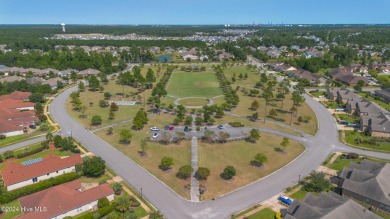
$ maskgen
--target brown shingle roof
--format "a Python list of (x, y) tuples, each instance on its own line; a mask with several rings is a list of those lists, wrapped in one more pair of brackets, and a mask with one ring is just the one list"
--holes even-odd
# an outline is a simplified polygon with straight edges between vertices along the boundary
[(56, 186), (28, 196), (19, 199), (21, 207), (29, 208), (42, 207), (46, 207), (47, 211), (38, 211), (26, 212), (22, 215), (16, 218), (21, 219), (33, 219), (52, 218), (58, 216), (67, 212), (85, 205), (104, 197), (106, 197), (113, 194), (113, 190), (109, 186), (108, 184), (104, 184), (85, 191), (79, 191), (81, 184), (79, 180), (78, 180)]
[(56, 171), (60, 170), (74, 166), (79, 163), (83, 163), (80, 155), (75, 155), (62, 159), (58, 156), (50, 154), (45, 157), (43, 161), (33, 164), (27, 166), (23, 166), (22, 164), (14, 162), (7, 166), (2, 170), (2, 174), (5, 186), (7, 186), (30, 179), (50, 173)]
[(6, 95), (4, 95), (0, 96), (0, 101), (3, 100), (7, 99), (18, 100), (25, 100), (29, 99), (29, 96), (33, 93), (29, 92), (15, 91), (10, 94)]
[(24, 102), (20, 100), (5, 99), (5, 100), (0, 101), (0, 108), (10, 109), (14, 109), (28, 107), (34, 107), (34, 103), (30, 102)]

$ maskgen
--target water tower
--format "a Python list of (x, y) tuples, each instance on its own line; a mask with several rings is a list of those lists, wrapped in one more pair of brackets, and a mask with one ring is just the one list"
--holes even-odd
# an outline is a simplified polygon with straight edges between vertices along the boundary
[(65, 33), (65, 23), (61, 23), (63, 33), (64, 31)]

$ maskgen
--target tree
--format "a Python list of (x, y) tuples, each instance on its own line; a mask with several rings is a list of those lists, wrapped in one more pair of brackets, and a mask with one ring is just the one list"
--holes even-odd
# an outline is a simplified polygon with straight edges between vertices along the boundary
[(108, 119), (111, 120), (115, 119), (115, 115), (114, 111), (109, 110), (111, 111), (109, 111)]
[(77, 78), (77, 73), (75, 71), (71, 71), (70, 76), (71, 80), (74, 82), (76, 82)]
[(256, 112), (252, 114), (252, 118), (255, 122), (257, 120), (259, 116), (258, 112)]
[(104, 198), (100, 198), (98, 201), (97, 206), (99, 209), (109, 205), (109, 199), (108, 201), (107, 197), (102, 197)]
[(120, 195), (122, 191), (123, 187), (123, 185), (121, 183), (117, 182), (115, 182), (112, 186), (113, 189), (115, 194), (118, 195)]
[(262, 153), (257, 153), (254, 158), (255, 159), (251, 161), (250, 164), (254, 166), (260, 166), (264, 164), (268, 160), (266, 155)]
[(284, 151), (285, 149), (289, 144), (290, 142), (289, 143), (289, 138), (284, 137), (281, 143), (280, 144), (283, 148)]
[(45, 122), (41, 124), (39, 128), (40, 131), (45, 132), (43, 131), (48, 131), (50, 127), (49, 126), (49, 125)]
[(191, 124), (193, 120), (194, 119), (190, 116), (186, 116), (185, 119), (184, 123), (186, 124), (184, 125), (191, 125)]
[(118, 106), (115, 102), (112, 102), (110, 106), (110, 111), (118, 111), (119, 107)]
[(83, 163), (83, 173), (88, 177), (99, 177), (103, 175), (105, 171), (106, 167), (105, 162), (101, 157), (97, 157), (96, 156), (92, 157), (85, 157)]
[(146, 82), (151, 83), (155, 82), (156, 80), (153, 70), (149, 68), (146, 75), (145, 80), (146, 78)]
[(96, 76), (92, 75), (94, 76), (90, 76), (90, 78), (88, 80), (89, 86), (92, 91), (94, 91), (98, 89), (99, 89), (100, 85), (100, 81), (99, 80)]
[(141, 155), (144, 156), (146, 155), (147, 145), (147, 141), (144, 139), (142, 139), (140, 143), (141, 151)]
[(132, 128), (136, 130), (139, 130), (143, 128), (145, 124), (147, 124), (148, 121), (147, 114), (142, 107), (137, 113), (133, 120), (133, 124)]
[(122, 196), (121, 198), (120, 196), (116, 202), (115, 209), (120, 212), (124, 213), (125, 212), (129, 209), (130, 205), (129, 199), (126, 197)]
[(275, 117), (273, 118), (277, 117), (277, 113), (275, 109), (271, 109), (269, 112), (269, 116), (271, 117)]
[(256, 129), (252, 129), (249, 134), (249, 137), (246, 139), (250, 142), (255, 143), (257, 139), (258, 140), (259, 140), (261, 136), (260, 137), (260, 132)]
[(171, 141), (172, 137), (170, 133), (168, 131), (164, 131), (163, 133), (162, 131), (161, 138), (160, 142), (166, 144), (167, 144)]
[(263, 99), (264, 97), (265, 103), (265, 111), (264, 122), (265, 122), (267, 111), (267, 106), (269, 101), (270, 103), (270, 101), (273, 97), (272, 87), (267, 87), (267, 89), (265, 89), (262, 95)]
[(226, 142), (226, 141), (230, 136), (230, 134), (226, 132), (219, 132), (218, 135), (219, 142), (223, 142), (222, 143)]
[(41, 93), (34, 93), (29, 96), (29, 100), (34, 103), (44, 103), (45, 101), (44, 95)]
[(110, 92), (105, 92), (104, 95), (104, 99), (106, 99), (106, 100), (111, 98), (111, 96), (112, 96)]
[(122, 143), (126, 144), (130, 143), (131, 137), (132, 139), (132, 133), (131, 135), (130, 129), (122, 129), (120, 132), (120, 143)]
[(253, 110), (257, 110), (259, 107), (259, 102), (256, 100), (254, 100), (251, 104), (251, 109)]
[(47, 139), (50, 143), (52, 141), (54, 136), (52, 136), (54, 135), (50, 132), (46, 134), (46, 141)]
[(78, 87), (78, 88), (80, 91), (84, 91), (85, 89), (85, 84), (81, 81), (80, 80)]
[(277, 93), (276, 97), (280, 102), (281, 100), (281, 107), (279, 108), (283, 109), (283, 105), (285, 97), (284, 93), (280, 92), (281, 93)]
[(91, 125), (100, 125), (102, 123), (102, 119), (100, 115), (94, 115), (91, 120)]
[(177, 177), (182, 179), (186, 179), (190, 177), (193, 171), (193, 168), (189, 165), (184, 165), (179, 168), (179, 172), (177, 173)]
[(99, 100), (99, 106), (103, 108), (103, 107), (107, 107), (108, 106), (108, 102), (105, 100)]
[(314, 190), (318, 192), (325, 191), (329, 190), (331, 186), (331, 183), (329, 179), (325, 178), (325, 173), (323, 172), (312, 171), (310, 174), (311, 179), (310, 184), (312, 186)]
[(86, 114), (85, 113), (87, 109), (87, 106), (83, 105), (80, 107), (81, 112), (81, 116), (82, 118), (86, 118)]
[(293, 107), (292, 105), (291, 111), (290, 126), (292, 122), (293, 111), (295, 110), (296, 115), (298, 110), (298, 108), (296, 108), (302, 104), (305, 100), (305, 99), (300, 92), (296, 90), (296, 92), (295, 90), (292, 94)]
[(226, 166), (223, 171), (222, 176), (224, 179), (229, 180), (233, 178), (236, 174), (236, 169), (232, 166)]
[(169, 157), (164, 157), (161, 159), (160, 166), (159, 165), (160, 169), (161, 169), (165, 171), (169, 169), (171, 169), (171, 167), (174, 163), (173, 158)]
[(199, 180), (207, 180), (207, 178), (210, 174), (210, 170), (208, 168), (204, 167), (199, 167), (197, 171), (196, 175)]
[(113, 128), (111, 127), (110, 126), (107, 130), (107, 134), (110, 135), (113, 133)]

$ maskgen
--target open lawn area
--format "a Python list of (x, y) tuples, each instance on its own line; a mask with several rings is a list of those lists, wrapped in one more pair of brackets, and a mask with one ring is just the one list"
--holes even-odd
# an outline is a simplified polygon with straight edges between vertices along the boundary
[(251, 219), (274, 219), (276, 214), (277, 213), (268, 208), (265, 208), (263, 209), (258, 212), (254, 214), (249, 216), (248, 218)]
[(1, 140), (0, 141), (0, 148), (4, 147), (8, 145), (15, 144), (15, 143), (24, 141), (28, 139), (29, 139), (43, 135), (47, 135), (45, 134), (54, 130), (54, 127), (49, 125), (49, 131), (40, 131), (38, 127), (34, 132), (33, 130), (33, 132), (15, 136), (6, 137), (5, 139)]
[(361, 120), (358, 117), (349, 115), (350, 114), (343, 114), (339, 113), (341, 114), (334, 114), (341, 120), (343, 120), (349, 123), (357, 123)]
[(171, 76), (166, 88), (168, 94), (177, 97), (203, 97), (208, 98), (220, 95), (222, 95), (222, 91), (219, 86), (219, 83), (216, 76), (214, 72), (210, 71), (200, 72), (190, 72), (174, 71)]
[[(179, 144), (162, 145), (156, 142), (148, 142), (147, 144), (146, 157), (141, 157), (139, 153), (140, 149), (140, 140), (151, 136), (147, 133), (149, 129), (145, 127), (142, 131), (132, 131), (133, 137), (130, 144), (119, 144), (119, 131), (124, 128), (128, 128), (130, 125), (123, 125), (121, 126), (115, 126), (112, 135), (107, 135), (105, 129), (96, 133), (99, 136), (142, 166), (182, 196), (189, 199), (189, 192), (182, 188), (191, 181), (187, 180), (182, 180), (176, 177), (176, 174), (179, 168), (184, 165), (190, 165), (190, 151), (191, 143), (188, 141), (183, 141)], [(172, 157), (174, 162), (172, 170), (165, 172), (160, 169), (159, 166), (161, 159), (165, 156)]]
[(344, 167), (349, 166), (351, 162), (359, 162), (363, 159), (362, 158), (352, 159), (343, 158), (339, 156), (338, 156), (335, 161), (331, 164), (328, 166), (331, 168), (338, 171), (342, 171)]
[[(233, 108), (231, 112), (242, 116), (251, 117), (253, 113), (257, 112), (259, 116), (258, 120), (264, 120), (264, 116), (267, 112), (267, 119), (276, 121), (290, 125), (290, 121), (291, 115), (290, 110), (292, 106), (291, 94), (286, 95), (286, 97), (283, 103), (283, 108), (281, 108), (281, 101), (276, 101), (272, 102), (267, 105), (267, 111), (265, 112), (265, 102), (263, 98), (253, 97), (248, 96), (243, 94), (242, 92), (238, 92), (240, 97), (240, 101), (237, 107)], [(299, 129), (304, 131), (309, 134), (314, 135), (317, 130), (317, 119), (313, 110), (304, 102), (302, 105), (298, 107), (298, 114), (293, 116), (291, 126)], [(256, 110), (249, 109), (251, 105), (254, 100), (257, 100), (259, 104), (259, 108)], [(307, 122), (303, 122), (299, 123), (298, 120), (299, 116), (306, 117), (310, 117), (310, 120)], [(277, 114), (275, 117), (270, 117), (268, 116), (271, 109), (275, 110)]]
[(374, 140), (376, 139), (369, 136), (365, 136), (362, 132), (345, 130), (345, 140), (346, 140), (348, 144), (359, 147), (368, 149), (369, 150), (377, 150), (381, 151), (390, 152), (390, 142), (378, 142)]
[[(253, 87), (260, 79), (260, 74), (259, 72), (252, 69), (247, 69), (246, 65), (242, 66), (238, 66), (228, 67), (228, 68), (224, 70), (224, 73), (227, 79), (227, 80), (232, 81), (232, 78), (235, 74), (235, 78), (236, 80), (233, 85), (237, 85), (241, 87), (248, 87), (246, 86)], [(248, 77), (249, 78), (244, 78), (240, 79), (239, 76), (241, 73), (244, 77), (246, 73)]]
[(19, 215), (22, 215), (23, 213), (21, 210), (21, 208), (19, 200), (15, 200), (15, 201), (10, 202), (1, 206), (1, 207), (4, 212), (4, 213), (0, 215), (0, 218), (5, 219), (10, 219), (15, 217)]
[[(279, 144), (282, 140), (282, 137), (265, 133), (261, 133), (261, 139), (254, 144), (243, 141), (234, 141), (222, 144), (209, 144), (198, 141), (199, 149), (199, 166), (209, 168), (211, 173), (207, 180), (199, 182), (201, 185), (205, 185), (207, 189), (206, 193), (203, 195), (202, 200), (215, 198), (221, 195), (239, 188), (263, 177), (271, 173), (285, 165), (304, 151), (304, 146), (297, 142), (290, 140), (290, 144), (286, 148), (286, 153), (282, 152), (276, 152), (274, 147), (280, 147)], [(234, 166), (237, 174), (233, 181), (227, 181), (221, 178), (220, 174), (222, 173), (224, 168), (229, 165)], [(261, 167), (255, 167), (250, 165), (250, 161), (253, 160), (255, 155), (260, 152), (265, 154), (269, 160)]]
[(305, 196), (306, 196), (308, 192), (301, 189), (291, 195), (289, 196), (294, 199), (303, 200)]
[(185, 99), (179, 100), (179, 104), (186, 106), (202, 106), (206, 105), (210, 103), (209, 101), (203, 98), (187, 98)]

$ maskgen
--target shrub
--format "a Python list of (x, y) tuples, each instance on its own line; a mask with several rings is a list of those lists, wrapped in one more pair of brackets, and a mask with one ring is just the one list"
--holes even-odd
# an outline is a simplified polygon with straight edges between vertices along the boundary
[(130, 207), (139, 207), (141, 204), (135, 197), (131, 196), (130, 195), (129, 201), (130, 199)]
[(245, 125), (240, 122), (229, 122), (229, 125), (233, 127), (245, 127), (243, 126)]
[(12, 151), (6, 151), (6, 153), (5, 151), (3, 155), (5, 159), (9, 159), (14, 157), (14, 152)]
[(222, 176), (223, 178), (228, 180), (233, 178), (236, 174), (236, 169), (232, 166), (226, 166), (222, 174)]
[(104, 174), (106, 166), (105, 163), (105, 161), (100, 157), (93, 156), (95, 157), (85, 159), (83, 162), (83, 170), (84, 174), (88, 177), (98, 177)]
[(177, 177), (181, 178), (182, 179), (186, 179), (190, 177), (193, 171), (193, 168), (189, 165), (185, 165), (179, 168), (179, 172), (177, 173)]
[(10, 191), (4, 192), (0, 197), (0, 204), (4, 204), (10, 202), (19, 198), (23, 196), (29, 195), (43, 190), (57, 185), (72, 181), (79, 178), (80, 176), (78, 173), (74, 172), (70, 173), (67, 173), (54, 178), (50, 178), (46, 180), (41, 181), (32, 185), (26, 186), (22, 188), (17, 189)]
[(0, 162), (1, 164), (4, 160), (3, 156), (0, 154)]
[(199, 180), (207, 180), (207, 178), (210, 174), (210, 170), (207, 168), (203, 167), (199, 167), (197, 172), (196, 174)]
[(6, 139), (6, 136), (3, 134), (0, 135), (0, 140)]
[(114, 183), (112, 187), (114, 191), (114, 192), (116, 195), (120, 195), (123, 188), (122, 184), (117, 182), (115, 183)]
[(98, 200), (98, 201), (97, 205), (99, 209), (109, 205), (109, 200), (105, 197), (101, 198)]
[(196, 127), (196, 131), (200, 131), (200, 127)]
[(71, 152), (79, 154), (81, 151), (76, 147), (74, 147), (70, 149)]
[(345, 157), (348, 159), (355, 159), (359, 158), (359, 154), (355, 153), (348, 153)]
[(38, 147), (40, 148), (37, 148), (24, 152), (17, 154), (16, 157), (17, 158), (19, 159), (24, 158), (29, 156), (40, 152), (43, 151), (43, 147)]

